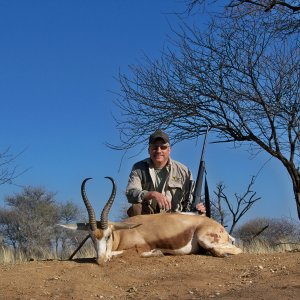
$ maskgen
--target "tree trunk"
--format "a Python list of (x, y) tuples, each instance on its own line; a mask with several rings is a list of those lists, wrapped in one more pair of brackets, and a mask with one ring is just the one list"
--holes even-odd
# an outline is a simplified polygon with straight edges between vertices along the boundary
[(295, 170), (295, 172), (291, 174), (292, 181), (293, 185), (293, 189), (295, 198), (296, 204), (298, 214), (298, 218), (300, 221), (300, 174), (298, 170)]
[(292, 181), (293, 188), (295, 200), (296, 202), (297, 211), (298, 215), (298, 219), (300, 220), (300, 174), (299, 169), (297, 169), (294, 163), (282, 158), (281, 161), (288, 172)]
[(296, 203), (298, 214), (298, 218), (300, 221), (300, 185), (299, 183), (298, 187), (295, 188), (294, 191)]

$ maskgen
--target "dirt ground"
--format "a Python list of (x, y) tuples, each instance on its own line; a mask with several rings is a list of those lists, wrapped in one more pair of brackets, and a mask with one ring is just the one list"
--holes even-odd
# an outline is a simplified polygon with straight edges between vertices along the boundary
[(71, 261), (35, 261), (14, 265), (0, 265), (0, 299), (73, 299), (77, 300), (82, 299), (209, 299), (213, 298), (222, 299), (286, 299), (300, 299), (300, 252), (269, 254), (243, 254), (222, 258), (217, 258), (205, 255), (173, 256), (142, 258), (132, 251), (115, 258), (103, 266), (96, 265), (94, 259), (75, 259)]

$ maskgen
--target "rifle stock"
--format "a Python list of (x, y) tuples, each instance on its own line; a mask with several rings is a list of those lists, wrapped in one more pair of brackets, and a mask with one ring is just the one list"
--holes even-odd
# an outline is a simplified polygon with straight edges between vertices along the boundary
[(205, 177), (205, 202), (206, 212), (206, 216), (210, 218), (211, 216), (211, 207), (210, 202), (209, 191), (207, 179)]
[(200, 201), (201, 203), (201, 193), (202, 189), (203, 177), (205, 170), (205, 163), (202, 159), (200, 162), (200, 166), (199, 166), (197, 178), (195, 184), (193, 196), (193, 200), (192, 209), (194, 211), (196, 210), (196, 206)]

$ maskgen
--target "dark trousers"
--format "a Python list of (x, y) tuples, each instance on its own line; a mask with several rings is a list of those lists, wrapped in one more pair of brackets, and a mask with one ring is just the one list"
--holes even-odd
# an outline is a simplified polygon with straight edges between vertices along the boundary
[[(147, 214), (152, 214), (159, 213), (159, 211), (158, 211), (150, 205), (146, 203), (139, 203), (135, 204), (132, 204), (132, 205), (127, 211), (128, 216), (130, 217), (138, 215)], [(157, 205), (156, 205), (157, 207), (159, 206)]]

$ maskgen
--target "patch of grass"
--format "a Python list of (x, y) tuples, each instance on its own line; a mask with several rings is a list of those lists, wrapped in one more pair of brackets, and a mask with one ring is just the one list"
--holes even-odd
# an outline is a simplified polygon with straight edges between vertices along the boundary
[[(12, 264), (23, 263), (28, 261), (37, 260), (64, 260), (68, 259), (75, 250), (75, 247), (71, 247), (68, 249), (66, 249), (57, 255), (56, 255), (55, 251), (48, 249), (39, 249), (39, 256), (33, 255), (28, 256), (23, 252), (19, 250), (15, 251), (11, 248), (2, 246), (0, 248), (0, 264)], [(91, 258), (95, 257), (95, 251), (93, 245), (91, 241), (87, 241), (83, 247), (77, 252), (75, 258)]]
[(3, 264), (13, 264), (15, 263), (27, 261), (27, 259), (24, 254), (20, 251), (17, 250), (16, 252), (9, 248), (2, 246), (0, 249), (0, 263)]
[[(244, 253), (257, 254), (263, 254), (281, 252), (285, 252), (300, 251), (300, 244), (280, 241), (276, 244), (270, 243), (269, 241), (262, 239), (254, 239), (250, 241), (238, 241), (237, 244), (243, 251)], [(64, 254), (60, 253), (59, 257), (52, 251), (48, 249), (41, 250), (43, 255), (39, 257), (28, 257), (20, 251), (14, 252), (12, 249), (1, 246), (0, 250), (0, 264), (13, 264), (26, 262), (32, 260), (46, 260), (50, 259), (59, 260), (67, 260), (75, 250), (77, 248), (73, 247), (64, 251)], [(73, 258), (91, 258), (95, 257), (95, 251), (92, 243), (89, 239), (80, 250), (76, 254)]]
[(294, 243), (283, 241), (278, 241), (278, 242), (274, 244), (274, 243), (264, 239), (254, 239), (252, 240), (239, 242), (239, 246), (243, 251), (245, 253), (250, 253), (263, 254), (281, 252), (285, 252), (300, 251), (300, 243)]

